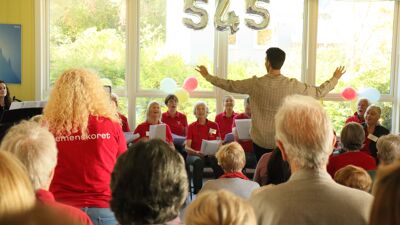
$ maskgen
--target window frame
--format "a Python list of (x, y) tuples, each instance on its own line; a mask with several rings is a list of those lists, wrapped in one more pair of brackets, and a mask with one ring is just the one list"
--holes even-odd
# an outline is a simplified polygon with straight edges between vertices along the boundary
[[(127, 25), (126, 62), (126, 73), (125, 77), (126, 83), (126, 87), (122, 90), (116, 90), (119, 95), (128, 98), (128, 114), (131, 127), (137, 125), (135, 108), (137, 97), (163, 97), (166, 95), (158, 90), (141, 90), (139, 87), (139, 52), (140, 48), (138, 40), (139, 38), (139, 8), (140, 0), (126, 0)], [(49, 4), (51, 0), (35, 0), (35, 43), (36, 81), (35, 85), (36, 91), (36, 100), (42, 100), (46, 99), (51, 90), (50, 83), (50, 75), (49, 33)], [(311, 84), (315, 84), (316, 68), (317, 37), (318, 17), (318, 0), (304, 0), (303, 31), (302, 58), (301, 81)], [(395, 0), (393, 23), (391, 66), (391, 73), (390, 94), (382, 94), (380, 102), (390, 102), (393, 104), (392, 113), (392, 133), (399, 133), (400, 125), (400, 104), (399, 100), (400, 96), (400, 36), (399, 32), (400, 28), (400, 2)], [(228, 67), (228, 51), (232, 46), (228, 47), (228, 32), (215, 32), (214, 37), (214, 74), (219, 74), (221, 78), (226, 78)], [(193, 98), (216, 98), (216, 113), (223, 111), (222, 102), (222, 98), (227, 92), (215, 87), (210, 91), (195, 91), (189, 94)], [(323, 101), (343, 101), (339, 94), (335, 93), (330, 93), (324, 97)], [(236, 98), (243, 98), (245, 95), (235, 94), (231, 94)]]

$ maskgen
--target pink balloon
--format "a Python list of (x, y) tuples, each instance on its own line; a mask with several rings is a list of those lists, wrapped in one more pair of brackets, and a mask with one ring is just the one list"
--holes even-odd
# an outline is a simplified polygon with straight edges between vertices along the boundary
[(357, 97), (357, 93), (355, 89), (351, 87), (346, 87), (341, 93), (342, 98), (346, 100), (350, 100), (349, 101), (353, 100)]
[(189, 92), (190, 92), (194, 91), (197, 87), (198, 86), (198, 82), (196, 78), (197, 77), (189, 77), (185, 79), (183, 84), (183, 88)]

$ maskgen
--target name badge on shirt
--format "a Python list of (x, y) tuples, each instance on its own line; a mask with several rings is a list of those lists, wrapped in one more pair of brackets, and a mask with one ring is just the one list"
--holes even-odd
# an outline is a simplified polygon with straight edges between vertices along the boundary
[(149, 136), (149, 131), (146, 131), (146, 134), (144, 135)]
[(216, 134), (216, 129), (214, 129), (210, 128), (209, 131), (210, 134)]
[(374, 136), (376, 135), (370, 134), (366, 137), (369, 139), (375, 142), (377, 142), (378, 138), (379, 137)]

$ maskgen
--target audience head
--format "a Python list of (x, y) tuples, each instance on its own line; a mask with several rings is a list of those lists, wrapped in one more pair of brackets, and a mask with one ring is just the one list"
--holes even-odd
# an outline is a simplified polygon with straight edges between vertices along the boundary
[(381, 114), (381, 108), (378, 106), (374, 105), (370, 105), (366, 110), (364, 117), (365, 117), (366, 124), (369, 126), (373, 126), (378, 125)]
[(250, 101), (250, 97), (246, 97), (244, 100), (244, 108), (245, 112), (247, 115), (251, 115)]
[(0, 208), (0, 222), (2, 218), (20, 214), (26, 212), (30, 210), (34, 207), (35, 203), (35, 196), (34, 191), (25, 170), (24, 166), (12, 155), (4, 150), (0, 150)]
[(57, 161), (57, 150), (56, 143), (52, 134), (45, 128), (40, 126), (38, 123), (29, 121), (24, 121), (19, 124), (11, 127), (5, 136), (1, 144), (0, 148), (11, 153), (17, 157), (24, 165), (35, 190), (42, 189), (48, 190)]
[(193, 110), (193, 112), (197, 119), (203, 118), (207, 118), (208, 113), (209, 111), (208, 107), (206, 103), (202, 101), (198, 101), (200, 102), (195, 103)]
[(62, 135), (80, 132), (83, 134), (87, 133), (88, 120), (90, 115), (95, 116), (103, 116), (119, 123), (119, 119), (116, 108), (111, 105), (109, 93), (106, 92), (100, 79), (96, 74), (88, 70), (82, 69), (71, 69), (66, 71), (59, 77), (54, 86), (46, 106), (44, 109), (44, 120), (49, 126), (49, 130), (56, 135)]
[(29, 121), (37, 123), (42, 124), (43, 115), (41, 113), (40, 115), (36, 115), (30, 118)]
[(367, 192), (369, 192), (371, 188), (372, 184), (372, 180), (370, 176), (366, 170), (360, 167), (359, 167), (352, 165), (347, 165), (336, 172), (334, 176), (334, 180), (338, 183), (345, 186), (361, 190)]
[(390, 165), (379, 168), (377, 172), (377, 179), (374, 185), (374, 196), (375, 196), (371, 212), (370, 225), (379, 225), (384, 224), (391, 225), (400, 224), (400, 208), (399, 204), (400, 200), (400, 160)]
[(267, 180), (266, 184), (275, 184), (275, 185), (286, 182), (290, 177), (291, 174), (290, 167), (287, 161), (283, 160), (281, 152), (279, 149), (274, 149), (268, 162), (267, 171)]
[(378, 139), (377, 144), (377, 155), (379, 159), (381, 164), (389, 165), (395, 161), (400, 159), (400, 135), (389, 134), (388, 135), (382, 136)]
[(325, 168), (328, 161), (328, 158), (333, 149), (334, 140), (331, 123), (326, 112), (320, 103), (311, 97), (298, 95), (293, 95), (285, 98), (282, 105), (279, 109), (275, 116), (276, 138), (278, 147), (282, 150), (283, 158), (288, 161), (292, 169), (292, 165), (298, 168), (321, 169)]
[(257, 223), (253, 209), (250, 204), (243, 199), (225, 190), (221, 190), (219, 191), (207, 191), (202, 193), (187, 207), (185, 215), (185, 224), (188, 225), (256, 225)]
[(358, 100), (357, 105), (357, 111), (358, 115), (364, 117), (364, 113), (365, 114), (367, 108), (370, 104), (369, 100), (364, 98), (362, 98)]
[(266, 52), (266, 67), (268, 72), (270, 68), (277, 70), (280, 70), (284, 63), (286, 54), (285, 53), (284, 51), (279, 48), (275, 47), (270, 47)]
[(4, 98), (4, 107), (7, 109), (9, 109), (10, 106), (12, 101), (10, 95), (9, 89), (7, 84), (2, 80), (0, 80), (0, 98)]
[(32, 209), (12, 215), (4, 215), (4, 217), (0, 217), (0, 225), (88, 225), (84, 221), (74, 218), (70, 216), (63, 211), (61, 211), (57, 208), (44, 204), (38, 203), (33, 206)]
[(115, 93), (111, 93), (111, 97), (110, 95), (111, 100), (115, 105), (118, 109), (118, 102), (119, 98), (117, 94)]
[(352, 151), (361, 149), (365, 139), (365, 133), (363, 128), (359, 123), (351, 122), (345, 125), (341, 132), (341, 139), (340, 139), (344, 149), (348, 151)]
[(225, 111), (229, 110), (233, 110), (233, 109), (235, 105), (235, 101), (234, 97), (230, 95), (227, 95), (223, 97), (223, 103), (224, 109)]
[(225, 172), (241, 172), (244, 167), (246, 163), (245, 154), (243, 149), (241, 145), (236, 142), (232, 142), (221, 147), (216, 154), (216, 157), (218, 161), (218, 163)]
[(176, 95), (172, 94), (168, 94), (170, 95), (167, 95), (164, 101), (165, 105), (168, 107), (168, 111), (173, 112), (175, 112), (177, 110), (177, 106), (179, 101)]
[(159, 103), (156, 101), (151, 101), (148, 105), (146, 111), (146, 121), (151, 121), (155, 120), (156, 121), (160, 121), (161, 119), (161, 108), (160, 103)]
[(177, 217), (178, 213), (186, 198), (188, 190), (188, 180), (183, 159), (178, 152), (172, 149), (163, 141), (154, 139), (146, 142), (140, 142), (130, 147), (128, 151), (120, 156), (112, 174), (111, 184), (112, 194), (111, 207), (121, 225), (134, 224), (161, 224)]

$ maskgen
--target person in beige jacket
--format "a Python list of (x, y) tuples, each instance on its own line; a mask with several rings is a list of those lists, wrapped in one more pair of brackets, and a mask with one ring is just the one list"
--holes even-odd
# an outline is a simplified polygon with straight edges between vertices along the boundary
[(333, 74), (332, 78), (326, 81), (318, 87), (313, 85), (306, 84), (293, 78), (289, 78), (281, 74), (281, 68), (284, 63), (286, 55), (284, 51), (275, 47), (267, 49), (266, 54), (265, 66), (268, 74), (260, 77), (255, 76), (251, 78), (242, 80), (226, 80), (209, 74), (207, 68), (203, 66), (198, 66), (196, 70), (208, 81), (214, 85), (227, 91), (235, 93), (248, 94), (250, 97), (250, 106), (252, 110), (252, 121), (251, 138), (253, 142), (253, 149), (258, 161), (264, 153), (272, 151), (275, 146), (274, 135), (275, 137), (274, 117), (284, 98), (289, 95), (296, 94), (308, 95), (317, 98), (323, 97), (336, 86), (337, 82), (345, 72), (345, 67), (337, 67)]
[(319, 102), (310, 97), (297, 95), (286, 97), (275, 117), (277, 147), (281, 150), (283, 159), (288, 161), (292, 172), (290, 179), (285, 183), (265, 188), (251, 196), (250, 201), (255, 211), (257, 219), (259, 225), (295, 224), (300, 225), (318, 224), (323, 225), (367, 225), (373, 197), (368, 193), (337, 184), (326, 171), (329, 156), (332, 152), (335, 139), (332, 130), (332, 126), (326, 112)]

